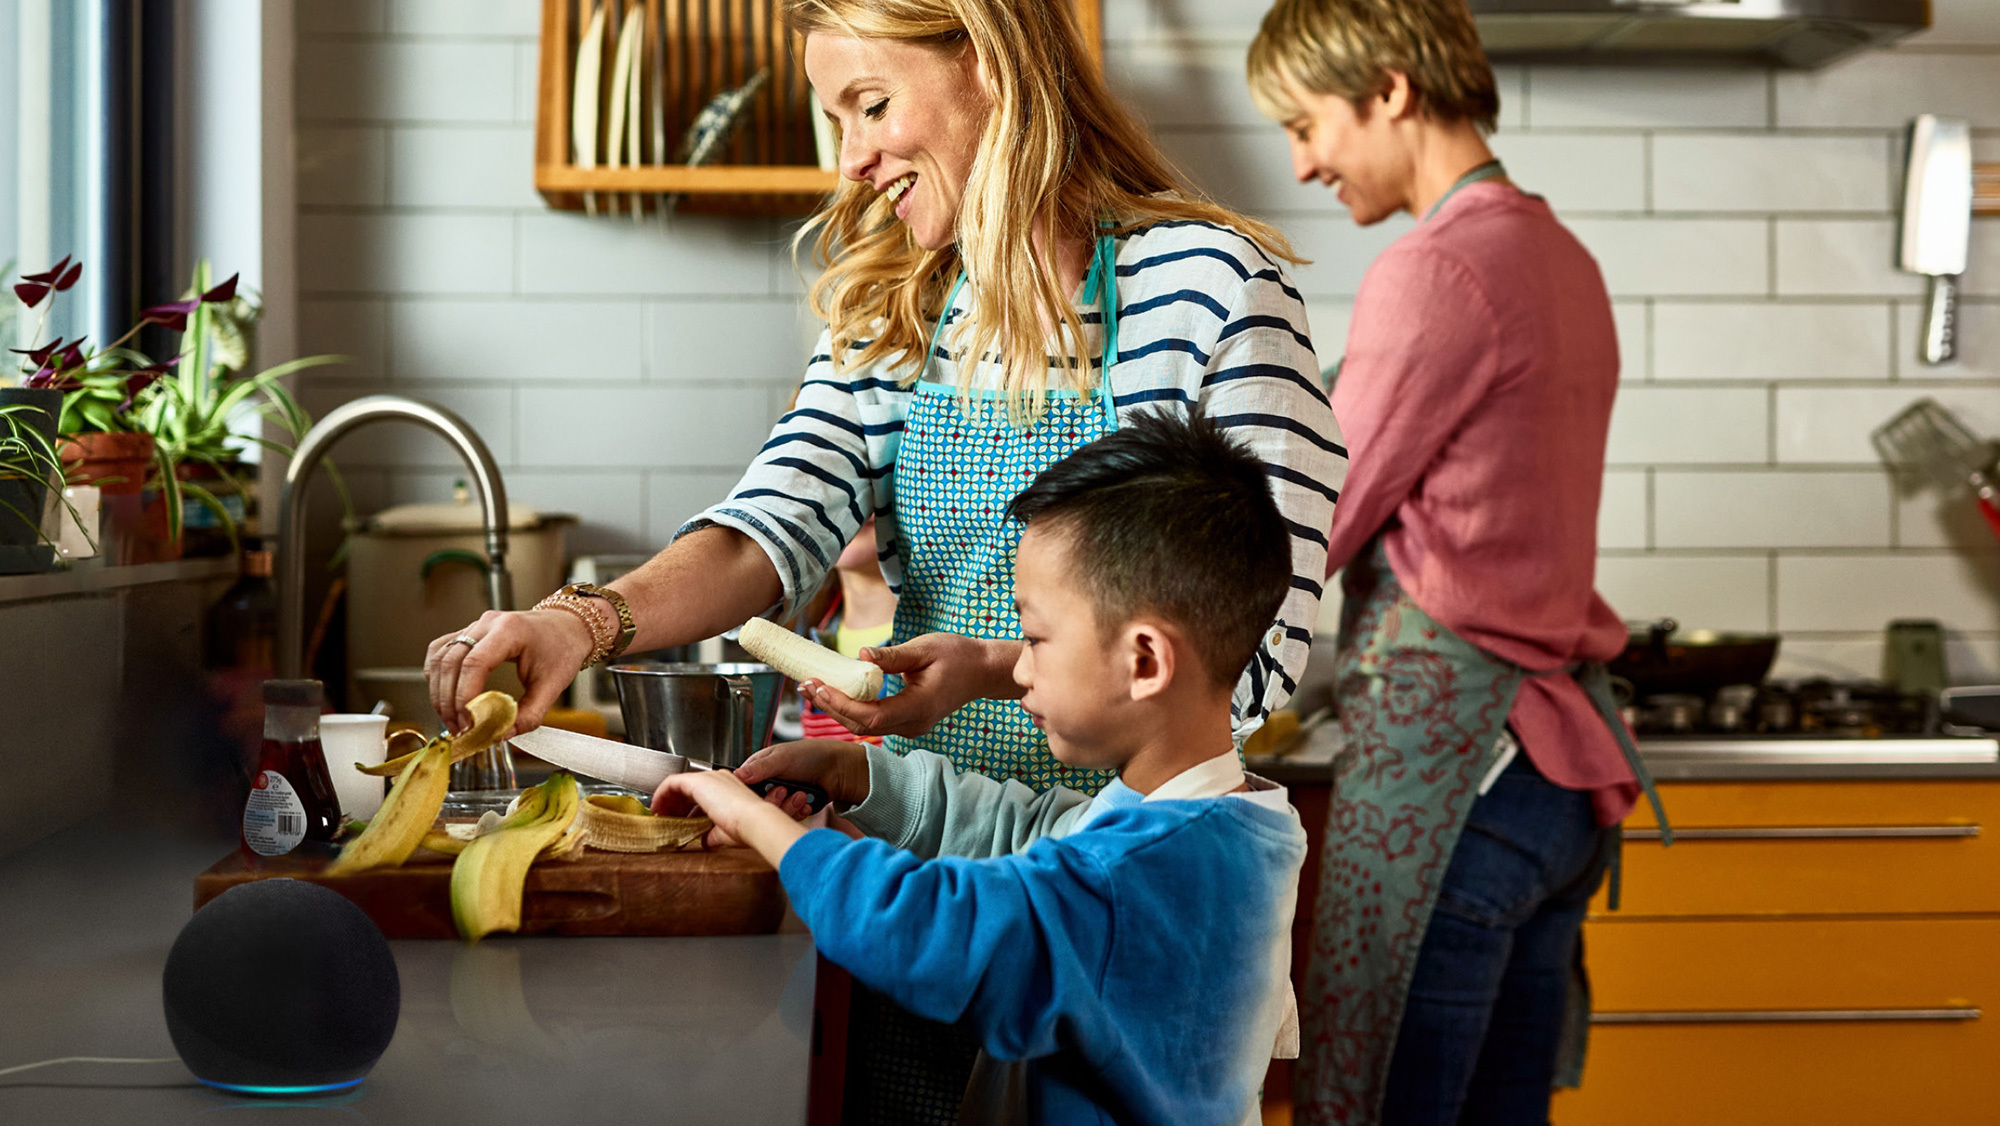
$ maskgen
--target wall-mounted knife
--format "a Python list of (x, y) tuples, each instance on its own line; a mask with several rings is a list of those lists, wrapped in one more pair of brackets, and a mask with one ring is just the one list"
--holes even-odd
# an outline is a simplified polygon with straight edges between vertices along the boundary
[(1935, 366), (1951, 361), (1956, 355), (1956, 316), (1958, 277), (1966, 270), (1973, 195), (1973, 155), (1968, 122), (1924, 114), (1913, 121), (1910, 130), (1898, 265), (1904, 270), (1931, 278), (1918, 354), (1925, 364)]

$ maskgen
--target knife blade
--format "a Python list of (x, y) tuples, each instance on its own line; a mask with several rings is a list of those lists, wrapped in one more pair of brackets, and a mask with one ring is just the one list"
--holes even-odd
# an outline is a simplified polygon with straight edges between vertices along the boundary
[[(691, 770), (713, 769), (710, 765), (678, 755), (557, 728), (543, 727), (510, 738), (511, 745), (564, 769), (651, 795), (669, 776)], [(808, 796), (808, 812), (818, 812), (831, 799), (824, 789), (814, 784), (782, 778), (767, 778), (749, 787), (761, 796), (778, 786)]]
[(1915, 118), (1910, 128), (1899, 259), (1902, 270), (1931, 277), (1919, 357), (1928, 365), (1944, 364), (1956, 356), (1956, 313), (1958, 278), (1966, 269), (1973, 197), (1973, 158), (1969, 125), (1966, 121), (1926, 115)]

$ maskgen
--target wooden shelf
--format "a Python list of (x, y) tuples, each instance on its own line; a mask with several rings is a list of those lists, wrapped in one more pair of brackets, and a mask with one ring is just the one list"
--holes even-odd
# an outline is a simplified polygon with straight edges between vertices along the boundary
[[(639, 10), (645, 30), (641, 60), (646, 163), (613, 168), (577, 166), (571, 135), (571, 97), (578, 46), (595, 6), (591, 0), (544, 0), (537, 104), (535, 187), (552, 208), (630, 214), (657, 210), (664, 195), (681, 195), (681, 210), (736, 213), (803, 214), (812, 211), (837, 184), (837, 173), (819, 168), (802, 61), (802, 44), (782, 26), (774, 0), (623, 0), (614, 11)], [(715, 93), (739, 86), (765, 66), (773, 76), (755, 96), (720, 161), (699, 167), (659, 162), (653, 140), (664, 134), (667, 150), (675, 149), (688, 124)], [(1084, 39), (1101, 65), (1101, 0), (1073, 0)], [(604, 72), (610, 74), (618, 29), (606, 33)], [(653, 104), (651, 79), (660, 75), (663, 96)]]

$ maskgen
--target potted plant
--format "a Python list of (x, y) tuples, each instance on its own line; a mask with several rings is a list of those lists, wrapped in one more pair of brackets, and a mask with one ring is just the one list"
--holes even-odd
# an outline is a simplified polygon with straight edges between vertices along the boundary
[[(171, 373), (150, 386), (136, 407), (137, 423), (155, 439), (163, 462), (174, 466), (181, 489), (202, 503), (183, 507), (181, 529), (192, 545), (204, 541), (216, 548), (232, 548), (251, 508), (254, 468), (242, 459), (246, 443), (288, 454), (310, 425), (310, 418), (282, 382), (294, 372), (345, 360), (337, 355), (309, 356), (281, 363), (251, 375), (246, 373), (261, 307), (249, 296), (213, 285), (208, 262), (197, 263), (190, 289), (181, 301), (149, 311), (166, 317), (160, 323), (183, 334), (183, 348)], [(290, 443), (268, 440), (240, 424), (250, 419), (271, 422), (289, 437)]]
[(55, 442), (56, 419), (61, 405), (61, 394), (50, 390), (0, 387), (0, 574), (32, 573), (52, 569), (57, 558), (54, 542), (43, 527), (46, 497), (52, 485), (60, 480), (62, 469)]

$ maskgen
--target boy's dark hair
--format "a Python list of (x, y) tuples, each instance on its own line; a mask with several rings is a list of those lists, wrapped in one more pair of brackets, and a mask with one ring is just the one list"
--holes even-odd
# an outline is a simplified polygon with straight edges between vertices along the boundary
[(1184, 414), (1169, 408), (1145, 412), (1045, 469), (1009, 505), (1010, 516), (1065, 536), (1080, 577), (1093, 602), (1100, 625), (1108, 627), (1150, 610), (1185, 630), (1207, 672), (1219, 686), (1233, 685), (1251, 659), (1287, 593), (1292, 579), (1290, 533), (1274, 501), (1262, 462), (1196, 408)]

